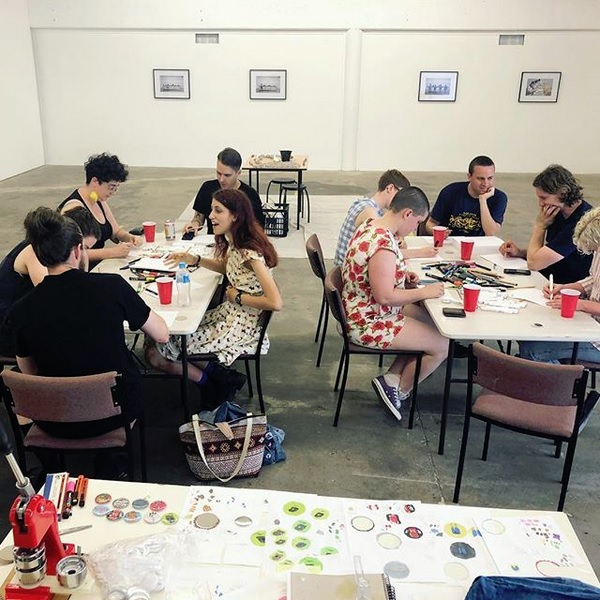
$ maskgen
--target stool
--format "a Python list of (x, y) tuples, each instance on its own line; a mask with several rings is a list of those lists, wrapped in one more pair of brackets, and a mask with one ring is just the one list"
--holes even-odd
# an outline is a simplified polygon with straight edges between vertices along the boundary
[(298, 192), (297, 207), (297, 229), (299, 229), (300, 219), (300, 215), (304, 216), (304, 201), (306, 198), (307, 214), (307, 222), (310, 223), (310, 199), (306, 185), (303, 184), (298, 187), (297, 185), (283, 184), (280, 189), (283, 195), (283, 203), (287, 205), (287, 192)]
[(269, 204), (269, 190), (272, 184), (278, 185), (280, 186), (279, 193), (279, 200), (278, 204), (281, 204), (282, 196), (282, 191), (281, 186), (286, 185), (297, 185), (296, 180), (288, 178), (276, 178), (269, 181), (267, 188), (266, 195), (266, 203)]

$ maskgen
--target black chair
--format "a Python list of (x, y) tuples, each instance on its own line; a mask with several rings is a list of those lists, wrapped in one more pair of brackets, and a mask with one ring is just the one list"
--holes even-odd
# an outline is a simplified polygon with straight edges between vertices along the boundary
[[(243, 360), (245, 364), (249, 397), (253, 397), (253, 391), (249, 363), (254, 361), (255, 369), (256, 384), (261, 412), (265, 412), (263, 392), (261, 376), (261, 349), (273, 311), (264, 310), (260, 317), (260, 332), (255, 352), (240, 355), (237, 360)], [(205, 353), (201, 354), (190, 354), (188, 357), (189, 362), (204, 361), (218, 361), (217, 355), (211, 353)]]
[[(495, 426), (532, 436), (549, 439), (560, 444), (565, 441), (567, 449), (561, 480), (562, 485), (557, 510), (562, 511), (565, 500), (580, 427), (582, 421), (585, 394), (588, 372), (580, 365), (556, 365), (531, 361), (504, 354), (476, 342), (469, 357), (466, 411), (453, 500), (456, 504), (459, 500), (471, 419), (480, 420), (486, 424), (482, 460), (487, 460), (491, 429)], [(484, 389), (473, 400), (473, 387), (476, 383)]]
[(310, 223), (310, 199), (306, 185), (303, 184), (298, 187), (295, 183), (294, 185), (286, 184), (281, 186), (281, 190), (283, 199), (283, 204), (287, 205), (287, 192), (298, 192), (297, 203), (297, 229), (299, 229), (300, 220), (300, 216), (304, 217), (304, 210), (305, 202), (306, 200), (307, 214), (307, 222)]
[(306, 248), (307, 254), (311, 268), (315, 276), (320, 279), (323, 288), (322, 297), (317, 327), (314, 340), (316, 344), (319, 340), (319, 334), (321, 337), (317, 357), (316, 366), (320, 367), (327, 331), (329, 314), (324, 284), (326, 275), (327, 274), (324, 259), (322, 248), (316, 234), (312, 234), (306, 241)]
[(337, 372), (334, 390), (339, 390), (337, 406), (333, 424), (337, 426), (346, 385), (351, 355), (389, 355), (393, 356), (406, 355), (417, 357), (408, 428), (413, 429), (417, 398), (418, 383), (423, 352), (417, 351), (408, 351), (392, 349), (383, 349), (370, 348), (353, 344), (349, 338), (346, 327), (346, 317), (341, 296), (343, 286), (340, 267), (335, 267), (325, 275), (325, 290), (328, 306), (333, 316), (339, 324), (338, 333), (342, 336), (343, 344)]
[(266, 199), (267, 205), (269, 202), (269, 192), (271, 185), (279, 185), (279, 195), (278, 204), (282, 204), (282, 185), (291, 185), (296, 186), (297, 184), (296, 180), (291, 178), (275, 178), (270, 180), (267, 187), (266, 194)]

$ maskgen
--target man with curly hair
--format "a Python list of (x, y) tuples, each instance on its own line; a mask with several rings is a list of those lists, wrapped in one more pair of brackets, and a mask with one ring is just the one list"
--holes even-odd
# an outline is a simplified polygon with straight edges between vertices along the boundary
[(553, 275), (554, 282), (561, 284), (579, 280), (588, 276), (591, 264), (591, 256), (578, 252), (573, 237), (577, 222), (593, 207), (583, 199), (583, 188), (571, 172), (564, 167), (555, 164), (548, 167), (534, 179), (533, 184), (538, 201), (539, 209), (527, 248), (520, 248), (513, 240), (508, 240), (500, 246), (500, 251), (504, 256), (526, 258), (530, 270), (537, 270), (546, 277)]

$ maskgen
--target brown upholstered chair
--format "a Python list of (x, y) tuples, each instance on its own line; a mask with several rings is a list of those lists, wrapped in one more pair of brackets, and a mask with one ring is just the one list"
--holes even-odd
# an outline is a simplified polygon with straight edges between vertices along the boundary
[[(561, 481), (562, 485), (557, 511), (563, 509), (578, 437), (579, 427), (582, 417), (586, 385), (588, 372), (580, 365), (556, 365), (531, 361), (504, 354), (476, 342), (472, 347), (469, 361), (466, 412), (453, 501), (458, 503), (464, 466), (471, 419), (476, 419), (486, 423), (482, 460), (487, 460), (491, 427), (496, 426), (529, 435), (567, 443), (567, 449)], [(473, 387), (476, 383), (483, 388), (477, 398), (473, 399)]]
[(319, 316), (314, 340), (316, 344), (320, 339), (317, 357), (316, 366), (320, 367), (327, 331), (329, 312), (327, 308), (327, 303), (324, 285), (325, 278), (327, 273), (322, 248), (318, 238), (316, 234), (312, 234), (306, 241), (306, 250), (311, 268), (314, 274), (321, 282), (323, 289), (321, 304), (319, 311)]
[[(116, 372), (77, 377), (49, 377), (29, 375), (12, 370), (3, 370), (2, 375), (2, 391), (16, 441), (18, 455), (22, 469), (26, 471), (25, 450), (37, 449), (55, 451), (64, 459), (64, 454), (77, 453), (96, 453), (113, 449), (127, 450), (130, 481), (134, 476), (134, 449), (132, 429), (135, 424), (139, 430), (141, 471), (142, 481), (147, 481), (143, 418), (132, 424), (126, 423), (124, 416), (122, 426), (105, 434), (89, 438), (76, 439), (56, 437), (47, 433), (35, 424), (36, 421), (71, 423), (100, 420), (122, 415), (119, 403), (120, 379)], [(30, 419), (34, 422), (24, 437), (17, 420), (17, 415)]]
[(404, 355), (415, 356), (417, 360), (408, 428), (412, 430), (416, 406), (418, 382), (423, 352), (407, 351), (392, 349), (384, 350), (356, 345), (351, 342), (347, 333), (346, 318), (341, 296), (343, 285), (340, 267), (335, 267), (325, 275), (325, 290), (327, 302), (333, 316), (339, 324), (338, 331), (342, 337), (343, 344), (338, 367), (334, 390), (339, 390), (338, 399), (333, 425), (337, 426), (346, 385), (350, 359), (350, 355), (389, 355), (393, 356)]

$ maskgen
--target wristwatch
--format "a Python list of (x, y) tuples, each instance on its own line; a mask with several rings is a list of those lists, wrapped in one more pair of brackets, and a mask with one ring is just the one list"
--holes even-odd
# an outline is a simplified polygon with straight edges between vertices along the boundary
[(237, 295), (236, 295), (234, 300), (237, 305), (242, 306), (242, 304), (241, 297), (244, 292), (238, 290)]

